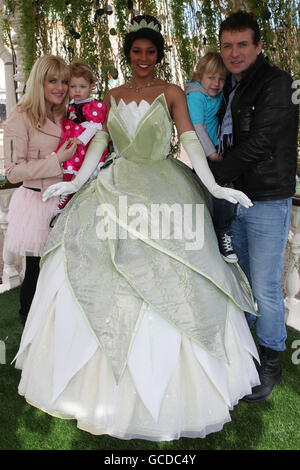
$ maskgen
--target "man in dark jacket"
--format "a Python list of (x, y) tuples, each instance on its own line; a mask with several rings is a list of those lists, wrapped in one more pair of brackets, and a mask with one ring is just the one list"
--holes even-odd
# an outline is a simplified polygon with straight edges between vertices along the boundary
[(286, 332), (284, 318), (285, 312), (281, 284), (285, 248), (289, 229), (291, 198), (295, 191), (295, 182), (297, 158), (298, 107), (293, 101), (292, 78), (288, 73), (270, 64), (262, 53), (262, 44), (257, 23), (251, 14), (244, 12), (237, 12), (230, 15), (220, 26), (220, 43), (222, 59), (230, 73), (224, 91), (224, 106), (220, 109), (221, 137), (224, 148), (223, 161), (214, 164), (212, 171), (219, 184), (233, 183), (235, 188), (244, 192), (253, 201), (253, 207), (248, 209), (238, 206), (231, 230), (233, 245), (238, 256), (240, 265), (249, 279), (258, 308), (259, 318), (247, 314), (248, 323), (251, 328), (255, 321), (260, 348), (261, 365), (259, 369), (261, 384), (252, 390), (252, 394), (244, 397), (244, 401), (253, 402), (263, 400), (269, 396), (274, 388), (281, 381), (281, 370), (279, 360), (279, 352), (285, 349)]

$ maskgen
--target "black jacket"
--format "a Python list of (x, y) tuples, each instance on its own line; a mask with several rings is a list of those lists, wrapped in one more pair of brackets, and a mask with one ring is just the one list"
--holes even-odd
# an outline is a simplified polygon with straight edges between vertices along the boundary
[[(295, 180), (297, 161), (297, 146), (299, 107), (292, 101), (292, 96), (295, 91), (292, 87), (292, 77), (286, 72), (270, 64), (261, 53), (255, 62), (248, 70), (244, 72), (236, 90), (232, 103), (233, 135), (233, 146), (225, 151), (223, 161), (212, 165), (212, 170), (217, 182), (222, 185), (233, 181), (235, 188), (244, 192), (253, 200), (272, 200), (281, 199), (292, 196), (295, 191)], [(230, 90), (231, 74), (224, 88), (224, 103), (219, 112), (221, 123), (224, 116)]]

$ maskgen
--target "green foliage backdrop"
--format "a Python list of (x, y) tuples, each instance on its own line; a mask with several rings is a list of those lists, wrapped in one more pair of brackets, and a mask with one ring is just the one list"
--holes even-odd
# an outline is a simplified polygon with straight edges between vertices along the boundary
[[(97, 94), (102, 99), (110, 85), (110, 78), (119, 79), (119, 84), (130, 77), (130, 72), (122, 53), (122, 44), (130, 19), (137, 14), (150, 14), (158, 17), (162, 25), (162, 32), (166, 41), (166, 55), (158, 70), (159, 76), (182, 86), (185, 80), (189, 78), (199, 58), (210, 47), (218, 48), (218, 29), (221, 21), (231, 12), (241, 9), (253, 12), (258, 20), (261, 29), (265, 55), (277, 65), (290, 72), (296, 80), (300, 80), (300, 0), (131, 0), (2, 0), (1, 18), (4, 40), (8, 47), (13, 49), (11, 34), (15, 24), (15, 18), (19, 18), (20, 31), (18, 35), (19, 47), (22, 52), (22, 65), (26, 79), (34, 62), (38, 56), (49, 53), (60, 55), (68, 62), (79, 57), (90, 65), (98, 77)], [(12, 50), (14, 58), (16, 52)]]
[(9, 36), (12, 26), (11, 19), (17, 12), (20, 16), (21, 28), (20, 46), (24, 52), (23, 65), (27, 76), (37, 56), (52, 52), (63, 56), (70, 62), (77, 56), (89, 63), (98, 76), (99, 82), (99, 94), (103, 96), (108, 86), (109, 76), (116, 78), (121, 71), (122, 78), (129, 76), (129, 71), (122, 57), (122, 40), (127, 29), (127, 25), (132, 16), (138, 13), (152, 14), (158, 17), (162, 24), (167, 46), (166, 58), (158, 74), (177, 83), (181, 83), (189, 77), (200, 55), (209, 47), (218, 45), (218, 28), (220, 23), (229, 12), (242, 8), (252, 12), (256, 15), (262, 31), (265, 54), (278, 65), (292, 73), (295, 77), (300, 79), (300, 15), (299, 0), (249, 0), (245, 1), (187, 0), (102, 0), (3, 0), (3, 23), (6, 42), (10, 46)]

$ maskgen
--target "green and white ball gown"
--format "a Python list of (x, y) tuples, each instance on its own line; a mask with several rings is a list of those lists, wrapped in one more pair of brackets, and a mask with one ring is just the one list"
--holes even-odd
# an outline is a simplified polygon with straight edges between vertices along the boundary
[[(98, 177), (85, 185), (72, 199), (60, 216), (46, 246), (36, 293), (16, 358), (16, 367), (23, 370), (18, 392), (32, 405), (56, 417), (76, 420), (79, 428), (97, 435), (106, 434), (123, 439), (139, 438), (157, 441), (164, 441), (187, 437), (204, 437), (208, 433), (219, 431), (230, 418), (229, 410), (260, 381), (252, 357), (257, 357), (257, 351), (244, 317), (244, 310), (255, 313), (252, 295), (247, 280), (238, 266), (225, 263), (220, 255), (208, 209), (205, 204), (202, 226), (204, 231), (203, 247), (187, 249), (187, 240), (174, 237), (143, 237), (139, 232), (137, 217), (130, 219), (130, 211), (138, 209), (141, 227), (154, 204), (165, 204), (179, 208), (203, 205), (205, 196), (198, 179), (188, 166), (169, 156), (172, 123), (163, 93), (150, 105), (146, 101), (116, 104), (113, 98), (107, 125), (114, 143), (116, 157), (112, 164), (102, 169)], [(102, 222), (105, 218), (114, 237), (104, 239)], [(120, 202), (126, 201), (128, 212), (125, 218)], [(107, 207), (104, 218), (103, 207)]]

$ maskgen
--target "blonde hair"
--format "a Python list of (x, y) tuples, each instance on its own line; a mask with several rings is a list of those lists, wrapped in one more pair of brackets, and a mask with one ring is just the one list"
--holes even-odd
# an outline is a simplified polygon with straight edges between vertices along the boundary
[[(21, 111), (25, 111), (28, 118), (33, 128), (35, 128), (39, 122), (42, 125), (46, 122), (46, 107), (44, 95), (44, 83), (46, 79), (57, 77), (58, 78), (69, 82), (70, 73), (69, 68), (63, 59), (60, 56), (46, 55), (37, 59), (30, 73), (28, 80), (27, 80), (25, 93), (19, 102), (18, 106)], [(55, 111), (63, 116), (65, 114), (68, 101), (68, 93), (61, 104), (54, 107)]]
[(78, 78), (82, 77), (94, 87), (97, 81), (97, 79), (94, 73), (90, 67), (90, 66), (78, 59), (72, 63), (71, 62), (70, 69), (70, 78), (74, 77)]
[(217, 52), (208, 52), (201, 58), (196, 67), (196, 69), (193, 73), (191, 81), (198, 81), (200, 82), (205, 72), (206, 73), (212, 73), (212, 74), (217, 72), (221, 74), (227, 75), (227, 70), (222, 59), (221, 55)]

